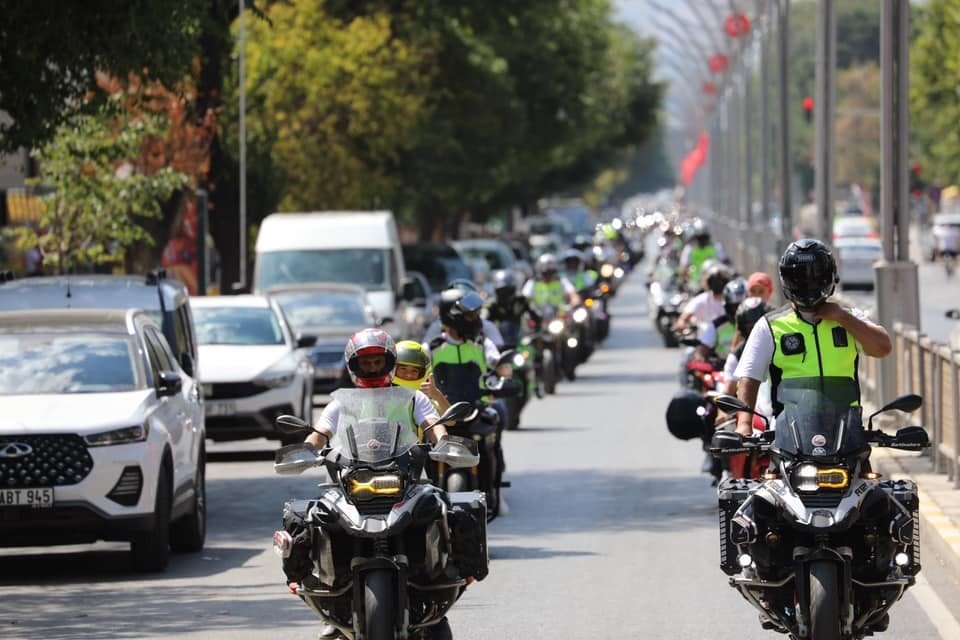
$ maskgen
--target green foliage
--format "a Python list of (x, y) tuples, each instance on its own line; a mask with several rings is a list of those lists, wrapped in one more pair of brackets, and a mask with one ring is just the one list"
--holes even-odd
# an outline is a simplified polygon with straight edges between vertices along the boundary
[(152, 77), (172, 85), (188, 72), (196, 52), (201, 23), (207, 9), (207, 0), (85, 0), (81, 2), (40, 3), (20, 1), (2, 2), (0, 23), (0, 111), (6, 111), (12, 119), (12, 123), (0, 124), (0, 150), (8, 151), (20, 146), (36, 146), (46, 140), (93, 86), (93, 73), (98, 70), (105, 70), (121, 77), (148, 68)]
[(67, 273), (80, 266), (123, 261), (125, 249), (138, 242), (151, 244), (154, 240), (136, 223), (135, 218), (158, 218), (162, 216), (161, 202), (187, 183), (187, 176), (167, 166), (150, 175), (139, 172), (135, 164), (148, 137), (163, 135), (168, 122), (160, 115), (146, 114), (131, 119), (120, 106), (121, 94), (109, 98), (94, 113), (77, 113), (56, 129), (53, 139), (33, 153), (41, 169), (41, 178), (34, 183), (52, 190), (43, 197), (45, 209), (36, 228), (22, 226), (8, 231), (22, 250), (38, 247), (43, 251), (47, 264), (52, 264), (58, 273)]
[(855, 182), (865, 189), (875, 193), (879, 190), (881, 163), (880, 128), (880, 88), (881, 81), (879, 65), (868, 63), (840, 71), (837, 77), (837, 110), (835, 128), (836, 167), (835, 180), (836, 184), (850, 184)]
[(960, 0), (932, 0), (915, 14), (916, 36), (911, 48), (911, 117), (916, 126), (912, 127), (912, 131), (924, 153), (926, 165), (923, 175), (929, 175), (946, 185), (960, 183), (960, 92), (958, 82), (960, 78)]

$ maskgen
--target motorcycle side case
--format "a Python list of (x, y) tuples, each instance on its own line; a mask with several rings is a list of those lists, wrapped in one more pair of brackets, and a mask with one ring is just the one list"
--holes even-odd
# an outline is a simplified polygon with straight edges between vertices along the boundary
[(909, 546), (907, 552), (911, 559), (908, 572), (915, 576), (921, 570), (919, 501), (916, 484), (909, 480), (884, 480), (879, 483), (881, 488), (894, 500), (904, 507), (913, 517), (913, 541)]
[(718, 508), (720, 543), (720, 567), (728, 575), (736, 575), (741, 569), (737, 560), (737, 549), (730, 537), (730, 523), (736, 513), (748, 497), (763, 482), (747, 478), (736, 478), (723, 481), (718, 487)]
[(479, 491), (447, 493), (450, 506), (447, 516), (451, 536), (452, 558), (461, 579), (473, 578), (479, 581), (484, 579), (489, 571), (489, 563), (486, 526), (487, 518), (487, 508), (484, 493)]

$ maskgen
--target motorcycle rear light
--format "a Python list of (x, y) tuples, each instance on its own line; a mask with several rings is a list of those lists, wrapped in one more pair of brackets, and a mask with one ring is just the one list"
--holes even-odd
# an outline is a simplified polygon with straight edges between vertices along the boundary
[(273, 548), (275, 553), (282, 558), (289, 558), (291, 553), (293, 541), (292, 536), (285, 530), (276, 531), (273, 536)]

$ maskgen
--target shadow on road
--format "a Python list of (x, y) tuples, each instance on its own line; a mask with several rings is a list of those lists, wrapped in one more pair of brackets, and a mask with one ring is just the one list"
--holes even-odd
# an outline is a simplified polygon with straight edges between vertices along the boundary
[(233, 462), (274, 461), (275, 453), (275, 449), (266, 449), (264, 450), (224, 451), (207, 451), (207, 462)]
[(552, 549), (540, 547), (527, 547), (503, 545), (491, 545), (489, 548), (489, 556), (491, 560), (543, 559), (562, 557), (572, 557), (593, 556), (598, 555), (592, 552), (584, 551), (562, 550)]

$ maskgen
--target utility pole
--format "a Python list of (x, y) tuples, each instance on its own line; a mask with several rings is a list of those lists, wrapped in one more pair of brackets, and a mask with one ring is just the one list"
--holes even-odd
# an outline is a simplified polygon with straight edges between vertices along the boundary
[(834, 215), (833, 179), (834, 175), (834, 122), (835, 100), (836, 38), (836, 21), (834, 0), (817, 0), (816, 102), (816, 107), (814, 111), (816, 131), (815, 176), (815, 200), (818, 212), (820, 240), (832, 246), (832, 223)]
[(239, 90), (239, 234), (239, 280), (231, 285), (234, 291), (245, 289), (247, 285), (247, 222), (246, 145), (246, 133), (245, 56), (246, 33), (245, 16), (245, 0), (238, 0), (239, 4), (238, 32)]

